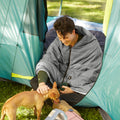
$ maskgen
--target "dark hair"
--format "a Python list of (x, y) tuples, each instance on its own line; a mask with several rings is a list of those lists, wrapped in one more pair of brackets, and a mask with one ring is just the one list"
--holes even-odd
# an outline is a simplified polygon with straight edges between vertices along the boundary
[(68, 16), (64, 16), (59, 18), (55, 21), (54, 25), (54, 29), (59, 32), (64, 36), (68, 33), (73, 33), (71, 32), (75, 29), (75, 25), (72, 19), (71, 20)]

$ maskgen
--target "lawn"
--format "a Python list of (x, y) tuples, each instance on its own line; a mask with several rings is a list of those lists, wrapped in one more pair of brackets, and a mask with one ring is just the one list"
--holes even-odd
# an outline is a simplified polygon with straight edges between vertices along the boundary
[[(102, 23), (103, 21), (105, 5), (106, 0), (63, 0), (62, 13), (60, 14), (65, 15), (69, 15), (69, 16), (83, 20), (91, 21), (93, 22)], [(6, 82), (0, 81), (0, 111), (5, 101), (9, 98), (17, 93), (21, 92), (22, 91), (31, 90), (31, 88), (27, 87), (27, 86), (12, 82)], [(81, 116), (85, 119), (83, 120), (102, 120), (102, 119), (99, 113), (98, 108), (86, 108), (79, 107), (75, 108), (80, 112)], [(17, 120), (34, 120), (37, 118), (33, 115), (33, 111), (31, 108), (30, 110), (22, 107), (20, 107), (17, 111)], [(60, 0), (47, 0), (48, 11), (48, 15), (51, 16), (57, 16), (58, 14), (59, 9), (60, 5)], [(44, 120), (49, 113), (52, 109), (52, 104), (50, 100), (46, 101), (44, 106), (42, 110), (41, 120)], [(7, 116), (5, 120), (9, 120), (7, 118)]]
[[(74, 18), (77, 18), (83, 20), (95, 22), (99, 23), (103, 23), (104, 13), (105, 8), (106, 0), (63, 0), (62, 9), (61, 15), (68, 15)], [(48, 8), (48, 15), (51, 16), (58, 16), (59, 11), (60, 3), (61, 0), (48, 0), (47, 4)]]

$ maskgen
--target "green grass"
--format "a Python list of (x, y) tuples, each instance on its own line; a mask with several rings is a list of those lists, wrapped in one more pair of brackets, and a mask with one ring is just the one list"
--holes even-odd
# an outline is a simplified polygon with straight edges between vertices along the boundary
[[(19, 84), (14, 82), (0, 81), (0, 112), (1, 114), (1, 110), (3, 105), (7, 99), (20, 92), (25, 91), (31, 90), (32, 89), (24, 85)], [(76, 109), (80, 112), (81, 116), (85, 119), (83, 120), (102, 120), (102, 119), (99, 113), (98, 108), (86, 108), (76, 107)], [(28, 109), (23, 107), (19, 107), (21, 108), (18, 108), (17, 113), (17, 120), (36, 120), (36, 117), (35, 117), (32, 109)], [(41, 116), (41, 120), (44, 120), (50, 112), (52, 109), (52, 102), (49, 100), (48, 99), (45, 103), (44, 107), (43, 107)], [(6, 120), (8, 120), (6, 116), (5, 119)]]
[[(99, 23), (103, 23), (104, 13), (106, 0), (63, 0), (62, 9), (61, 15), (68, 15), (74, 18), (77, 18), (83, 20), (95, 22)], [(47, 4), (48, 8), (48, 15), (51, 16), (57, 16), (59, 12), (60, 2), (60, 0), (48, 0)]]

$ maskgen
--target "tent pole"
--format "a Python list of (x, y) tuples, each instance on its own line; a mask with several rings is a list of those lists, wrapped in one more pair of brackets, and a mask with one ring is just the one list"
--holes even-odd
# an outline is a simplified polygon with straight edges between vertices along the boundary
[(61, 15), (62, 5), (63, 0), (61, 0), (59, 11), (58, 17), (59, 16)]

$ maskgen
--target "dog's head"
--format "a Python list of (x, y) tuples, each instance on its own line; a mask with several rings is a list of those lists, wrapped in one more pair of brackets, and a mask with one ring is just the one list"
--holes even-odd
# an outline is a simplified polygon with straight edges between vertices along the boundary
[(52, 99), (54, 102), (59, 103), (61, 101), (59, 99), (60, 95), (59, 91), (58, 91), (56, 82), (53, 83), (53, 87), (54, 88), (50, 89), (48, 94), (50, 99)]

